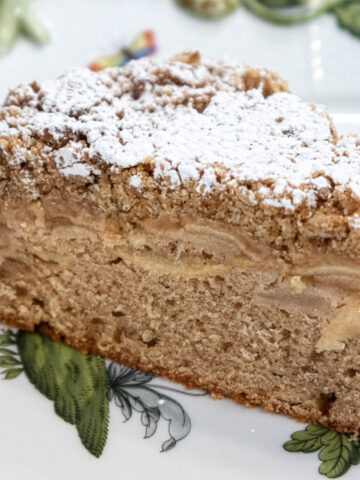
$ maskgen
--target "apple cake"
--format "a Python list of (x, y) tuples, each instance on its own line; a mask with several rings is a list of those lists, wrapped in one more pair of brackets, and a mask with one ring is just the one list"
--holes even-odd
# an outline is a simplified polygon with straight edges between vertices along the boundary
[(18, 86), (10, 91), (0, 112), (0, 321), (22, 329), (43, 331), (85, 352), (93, 352), (122, 363), (208, 391), (218, 397), (226, 396), (246, 406), (257, 406), (298, 419), (348, 432), (360, 432), (360, 148), (356, 136), (339, 137), (324, 107), (305, 102), (288, 91), (287, 84), (271, 72), (228, 61), (205, 60), (192, 51), (167, 60), (145, 59), (96, 73), (83, 69), (72, 70), (57, 79)]

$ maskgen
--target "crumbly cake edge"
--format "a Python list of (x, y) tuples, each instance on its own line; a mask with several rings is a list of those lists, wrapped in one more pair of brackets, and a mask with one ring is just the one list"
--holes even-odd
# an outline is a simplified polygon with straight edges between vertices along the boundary
[[(294, 413), (289, 409), (285, 408), (282, 404), (278, 404), (263, 396), (258, 394), (256, 398), (249, 398), (245, 392), (242, 394), (228, 394), (214, 384), (208, 384), (205, 382), (199, 382), (196, 377), (174, 373), (164, 368), (150, 368), (143, 363), (135, 361), (129, 354), (124, 352), (120, 354), (108, 354), (107, 359), (129, 367), (156, 376), (160, 376), (170, 381), (181, 384), (187, 389), (200, 389), (209, 393), (213, 399), (220, 399), (227, 398), (233, 400), (236, 404), (250, 408), (261, 408), (268, 412), (284, 415), (289, 418), (293, 419), (300, 423), (309, 423), (315, 425), (319, 425), (344, 433), (354, 434), (356, 436), (360, 436), (360, 426), (355, 423), (344, 424), (321, 420), (315, 415), (301, 416)], [(20, 319), (8, 316), (2, 316), (1, 322), (9, 327), (21, 329), (30, 332), (36, 332), (45, 334), (51, 337), (53, 341), (64, 343), (70, 347), (75, 349), (84, 354), (98, 355), (103, 356), (100, 351), (95, 342), (87, 340), (79, 341), (75, 337), (61, 334), (53, 327), (46, 323), (34, 324), (29, 325), (27, 322)]]

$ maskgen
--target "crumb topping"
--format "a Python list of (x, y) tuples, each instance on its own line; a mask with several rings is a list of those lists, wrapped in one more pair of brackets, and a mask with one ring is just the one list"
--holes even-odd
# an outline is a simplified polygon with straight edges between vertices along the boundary
[[(110, 69), (96, 73), (83, 69), (72, 70), (56, 80), (19, 86), (10, 92), (4, 107), (0, 111), (0, 150), (8, 162), (54, 162), (61, 174), (68, 176), (82, 176), (99, 175), (104, 167), (114, 171), (145, 165), (157, 181), (172, 189), (188, 182), (195, 183), (197, 190), (206, 196), (218, 188), (238, 188), (254, 203), (261, 202), (291, 210), (302, 204), (315, 205), (318, 197), (325, 198), (336, 190), (349, 190), (353, 197), (360, 198), (360, 153), (357, 139), (353, 137), (338, 139), (323, 107), (312, 105), (287, 92), (286, 85), (273, 74), (230, 62), (201, 61), (197, 54), (184, 54), (166, 62), (147, 58), (131, 62), (124, 68)], [(138, 173), (129, 180), (132, 187), (142, 191), (142, 173)], [(32, 153), (34, 144), (43, 143), (42, 155)], [(24, 173), (24, 182), (30, 183), (27, 169)]]

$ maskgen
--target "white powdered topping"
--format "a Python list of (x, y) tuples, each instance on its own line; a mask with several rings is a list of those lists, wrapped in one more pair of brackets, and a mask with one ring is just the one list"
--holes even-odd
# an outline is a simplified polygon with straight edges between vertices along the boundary
[(91, 172), (90, 168), (88, 165), (81, 162), (81, 157), (78, 152), (74, 146), (70, 147), (65, 147), (61, 148), (56, 152), (55, 157), (55, 161), (58, 168), (61, 173), (66, 176), (72, 175), (89, 176)]
[[(0, 121), (0, 137), (13, 134), (15, 128), (22, 139), (39, 138), (52, 147), (52, 142), (59, 142), (61, 148), (54, 147), (54, 156), (57, 167), (62, 174), (88, 176), (92, 173), (100, 173), (95, 168), (107, 165), (114, 171), (135, 167), (144, 163), (151, 164), (154, 177), (160, 182), (165, 181), (169, 189), (194, 181), (198, 192), (209, 194), (217, 187), (225, 189), (226, 185), (241, 189), (252, 203), (261, 200), (270, 205), (292, 209), (304, 203), (314, 204), (319, 194), (323, 196), (333, 188), (349, 189), (354, 197), (360, 198), (360, 154), (356, 139), (343, 139), (335, 146), (330, 123), (321, 107), (314, 107), (289, 93), (279, 92), (264, 98), (262, 88), (242, 91), (239, 79), (245, 71), (245, 67), (234, 64), (215, 65), (209, 62), (193, 65), (176, 61), (164, 62), (144, 59), (130, 64), (124, 68), (93, 73), (86, 69), (73, 70), (55, 81), (38, 84), (36, 88), (20, 87), (10, 94), (5, 111), (5, 121)], [(6, 110), (20, 104), (22, 108), (21, 121), (11, 117), (12, 124), (6, 116)], [(140, 175), (132, 175), (129, 184), (140, 191), (143, 183)]]
[(129, 182), (130, 186), (131, 186), (139, 190), (141, 189), (142, 181), (140, 176), (138, 175), (132, 175)]
[(352, 217), (348, 217), (348, 222), (349, 226), (356, 230), (359, 229), (360, 229), (360, 217), (358, 214), (354, 214)]

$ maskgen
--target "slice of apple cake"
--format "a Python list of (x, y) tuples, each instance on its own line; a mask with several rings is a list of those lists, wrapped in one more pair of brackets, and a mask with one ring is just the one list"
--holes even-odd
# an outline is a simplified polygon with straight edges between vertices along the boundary
[(306, 103), (288, 92), (286, 84), (273, 73), (230, 62), (203, 60), (195, 53), (184, 53), (168, 61), (143, 59), (123, 67), (96, 73), (83, 69), (73, 70), (54, 81), (36, 82), (11, 90), (0, 113), (0, 313), (2, 322), (28, 330), (39, 329), (84, 351), (93, 352), (137, 368), (224, 396), (249, 406), (258, 406), (302, 420), (352, 432), (360, 432), (360, 153), (356, 137), (339, 138), (324, 108)]

